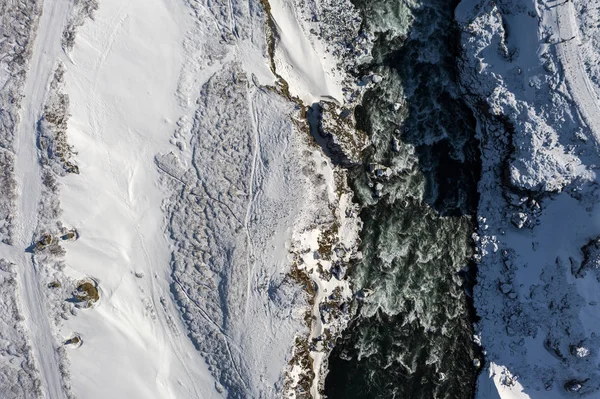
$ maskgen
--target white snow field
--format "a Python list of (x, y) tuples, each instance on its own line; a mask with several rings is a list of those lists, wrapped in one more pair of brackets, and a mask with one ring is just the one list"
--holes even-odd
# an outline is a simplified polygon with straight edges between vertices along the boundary
[(60, 198), (63, 210), (63, 222), (78, 229), (81, 238), (70, 245), (65, 256), (66, 274), (74, 279), (90, 277), (97, 281), (100, 289), (100, 301), (91, 309), (83, 309), (62, 325), (61, 334), (67, 339), (74, 331), (80, 335), (84, 345), (68, 352), (73, 393), (78, 397), (178, 398), (218, 396), (206, 365), (186, 336), (186, 332), (171, 298), (169, 282), (169, 243), (165, 234), (161, 202), (166, 194), (158, 187), (158, 172), (154, 164), (154, 155), (161, 149), (170, 147), (169, 138), (175, 127), (174, 122), (183, 111), (178, 105), (175, 93), (183, 61), (182, 44), (192, 21), (183, 3), (174, 1), (107, 1), (102, 1), (93, 21), (88, 21), (78, 30), (74, 46), (67, 65), (65, 93), (70, 97), (69, 143), (75, 148), (80, 173), (64, 177)]
[(343, 103), (342, 80), (345, 76), (341, 73), (336, 73), (335, 66), (336, 60), (325, 52), (325, 45), (319, 40), (311, 39), (311, 35), (304, 32), (304, 25), (300, 14), (301, 8), (296, 6), (291, 0), (271, 0), (269, 3), (271, 7), (271, 13), (278, 27), (279, 38), (275, 56), (275, 63), (278, 73), (288, 82), (292, 94), (300, 97), (303, 102), (308, 105), (328, 97)]
[[(347, 38), (356, 34), (360, 22), (349, 2), (341, 15), (328, 16), (337, 2), (312, 2), (305, 10), (292, 1), (265, 2), (160, 0), (44, 0), (38, 25), (38, 9), (24, 10), (18, 15), (30, 24), (31, 46), (22, 38), (16, 42), (28, 49), (20, 61), (28, 66), (27, 73), (0, 75), (22, 101), (0, 97), (20, 119), (3, 125), (1, 142), (4, 172), (1, 208), (0, 289), (5, 299), (0, 326), (0, 397), (90, 398), (263, 398), (321, 396), (330, 344), (351, 316), (337, 310), (339, 303), (351, 299), (352, 292), (340, 270), (357, 255), (359, 221), (343, 169), (333, 165), (311, 135), (305, 107), (321, 100), (356, 101), (358, 90), (338, 68), (354, 61), (343, 57)], [(333, 34), (322, 27), (337, 22), (347, 12), (355, 20)], [(323, 23), (317, 36), (310, 33), (309, 14)], [(323, 40), (330, 40), (334, 53), (325, 52)]]

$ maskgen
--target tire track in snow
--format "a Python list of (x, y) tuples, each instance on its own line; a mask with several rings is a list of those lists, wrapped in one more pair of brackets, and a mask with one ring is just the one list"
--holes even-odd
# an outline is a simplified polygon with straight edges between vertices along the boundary
[(579, 31), (575, 17), (575, 13), (574, 6), (571, 1), (567, 1), (552, 7), (552, 11), (555, 16), (558, 27), (560, 41), (557, 45), (557, 52), (563, 68), (568, 89), (584, 121), (591, 131), (597, 144), (600, 145), (600, 102), (594, 91), (593, 87), (585, 70), (584, 64), (579, 55), (578, 45), (580, 40), (579, 35)]
[[(200, 389), (197, 385), (189, 368), (187, 365), (183, 355), (184, 351), (180, 343), (176, 333), (169, 324), (168, 318), (169, 316), (167, 307), (162, 307), (162, 312), (160, 311), (161, 307), (156, 303), (160, 303), (160, 298), (166, 295), (155, 282), (155, 276), (150, 275), (149, 282), (150, 282), (151, 298), (152, 305), (156, 312), (156, 318), (162, 328), (155, 331), (156, 334), (160, 334), (163, 340), (167, 340), (173, 344), (174, 354), (183, 367), (186, 374), (189, 380), (192, 384), (192, 389), (194, 393), (194, 397), (201, 397)], [(152, 264), (150, 253), (147, 248), (145, 236), (137, 225), (135, 228), (143, 253), (146, 266)], [(169, 374), (170, 360), (165, 352), (161, 353), (163, 360), (156, 378), (167, 381)], [(147, 272), (152, 273), (152, 270), (146, 269)], [(168, 389), (166, 384), (164, 389)]]
[(247, 239), (247, 251), (246, 255), (247, 275), (247, 289), (244, 316), (247, 317), (251, 292), (251, 288), (255, 266), (255, 258), (253, 241), (250, 232), (249, 226), (252, 213), (252, 209), (254, 205), (254, 198), (255, 194), (254, 189), (254, 184), (258, 154), (260, 149), (258, 120), (258, 116), (253, 104), (253, 97), (250, 89), (247, 96), (250, 115), (252, 121), (253, 143), (252, 156), (251, 171), (249, 179), (249, 189), (248, 198), (249, 196), (244, 223), (244, 227)]
[[(247, 390), (248, 388), (248, 384), (242, 374), (236, 362), (232, 352), (230, 348), (230, 342), (234, 344), (234, 341), (206, 312), (197, 302), (190, 297), (181, 283), (178, 279), (174, 278), (173, 280), (181, 290), (184, 295), (187, 299), (191, 303), (200, 311), (200, 315), (214, 327), (215, 327), (222, 337), (229, 357), (232, 363), (234, 370), (241, 381), (244, 385)], [(243, 353), (241, 349), (236, 346), (237, 352)]]
[(48, 319), (37, 268), (32, 255), (24, 251), (35, 241), (34, 233), (38, 222), (37, 212), (41, 195), (41, 169), (38, 156), (36, 142), (37, 123), (41, 118), (48, 88), (58, 57), (62, 54), (61, 41), (64, 26), (72, 4), (67, 0), (45, 0), (32, 53), (23, 94), (23, 105), (20, 111), (20, 120), (17, 131), (16, 156), (16, 172), (20, 195), (17, 205), (15, 236), (15, 243), (10, 249), (12, 257), (18, 268), (24, 316), (29, 330), (32, 343), (32, 351), (41, 376), (42, 391), (47, 398), (60, 398), (65, 397), (52, 328)]
[(228, 0), (228, 4), (229, 22), (229, 29), (234, 36), (238, 39), (239, 39), (239, 35), (238, 35), (236, 26), (236, 22), (233, 9), (232, 1)]

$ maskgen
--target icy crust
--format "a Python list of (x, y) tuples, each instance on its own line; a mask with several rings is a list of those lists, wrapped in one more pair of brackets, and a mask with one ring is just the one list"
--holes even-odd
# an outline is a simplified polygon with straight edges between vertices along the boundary
[(455, 14), (463, 30), (463, 81), (469, 93), (468, 99), (478, 118), (478, 136), (482, 153), (482, 177), (479, 184), (479, 232), (473, 237), (477, 244), (479, 265), (477, 283), (474, 289), (474, 304), (481, 319), (476, 326), (476, 339), (484, 348), (487, 364), (478, 381), (478, 397), (524, 398), (531, 397), (560, 398), (567, 394), (575, 395), (598, 394), (597, 348), (600, 325), (597, 314), (598, 294), (595, 264), (598, 230), (596, 205), (598, 201), (597, 160), (597, 143), (587, 115), (586, 87), (572, 83), (580, 80), (578, 58), (562, 59), (569, 39), (555, 22), (565, 20), (560, 7), (571, 7), (570, 2), (565, 5), (524, 0), (488, 1), (463, 0)]
[(7, 244), (12, 243), (16, 190), (16, 183), (14, 173), (14, 135), (19, 122), (19, 110), (21, 105), (22, 93), (28, 61), (31, 56), (32, 48), (41, 10), (40, 1), (17, 2), (2, 0), (0, 4), (0, 57), (0, 191), (0, 241)]
[(9, 399), (41, 397), (40, 381), (31, 350), (31, 341), (27, 332), (27, 328), (23, 321), (23, 314), (17, 298), (18, 292), (16, 272), (16, 265), (0, 258), (0, 295), (2, 299), (0, 305), (0, 397)]

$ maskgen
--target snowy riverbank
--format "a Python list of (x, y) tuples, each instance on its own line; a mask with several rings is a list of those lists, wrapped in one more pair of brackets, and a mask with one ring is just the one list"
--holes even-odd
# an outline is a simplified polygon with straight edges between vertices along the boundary
[[(597, 97), (590, 85), (590, 72), (579, 56), (580, 35), (575, 10), (582, 8), (579, 2), (546, 2), (526, 1), (500, 2), (463, 0), (456, 12), (457, 18), (463, 28), (464, 64), (463, 77), (469, 91), (471, 104), (478, 114), (483, 166), (482, 178), (479, 187), (481, 195), (479, 207), (479, 271), (474, 303), (481, 318), (477, 325), (476, 338), (484, 347), (487, 363), (479, 379), (478, 397), (525, 398), (560, 398), (566, 393), (583, 395), (597, 392), (597, 340), (600, 324), (594, 310), (598, 303), (597, 290), (595, 240), (599, 233), (597, 202), (597, 111)], [(588, 25), (586, 36), (599, 33)]]

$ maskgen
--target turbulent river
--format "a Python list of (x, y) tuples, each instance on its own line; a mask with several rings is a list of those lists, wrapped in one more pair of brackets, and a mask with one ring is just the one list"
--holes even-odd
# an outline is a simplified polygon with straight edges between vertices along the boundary
[(473, 398), (477, 369), (473, 363), (479, 354), (472, 341), (473, 314), (466, 293), (471, 283), (465, 284), (473, 249), (471, 241), (478, 198), (476, 187), (480, 172), (479, 150), (475, 137), (475, 118), (461, 98), (457, 62), (460, 52), (459, 29), (454, 22), (453, 13), (458, 1), (429, 0), (421, 2), (406, 0), (355, 0), (355, 5), (363, 12), (364, 28), (377, 34), (373, 63), (364, 70), (373, 71), (384, 80), (364, 96), (363, 104), (356, 111), (359, 127), (369, 134), (372, 144), (365, 155), (363, 164), (350, 171), (350, 179), (358, 202), (363, 206), (362, 259), (352, 270), (355, 287), (372, 293), (360, 302), (357, 316), (340, 339), (329, 360), (329, 373), (326, 380), (326, 395), (331, 398)]

